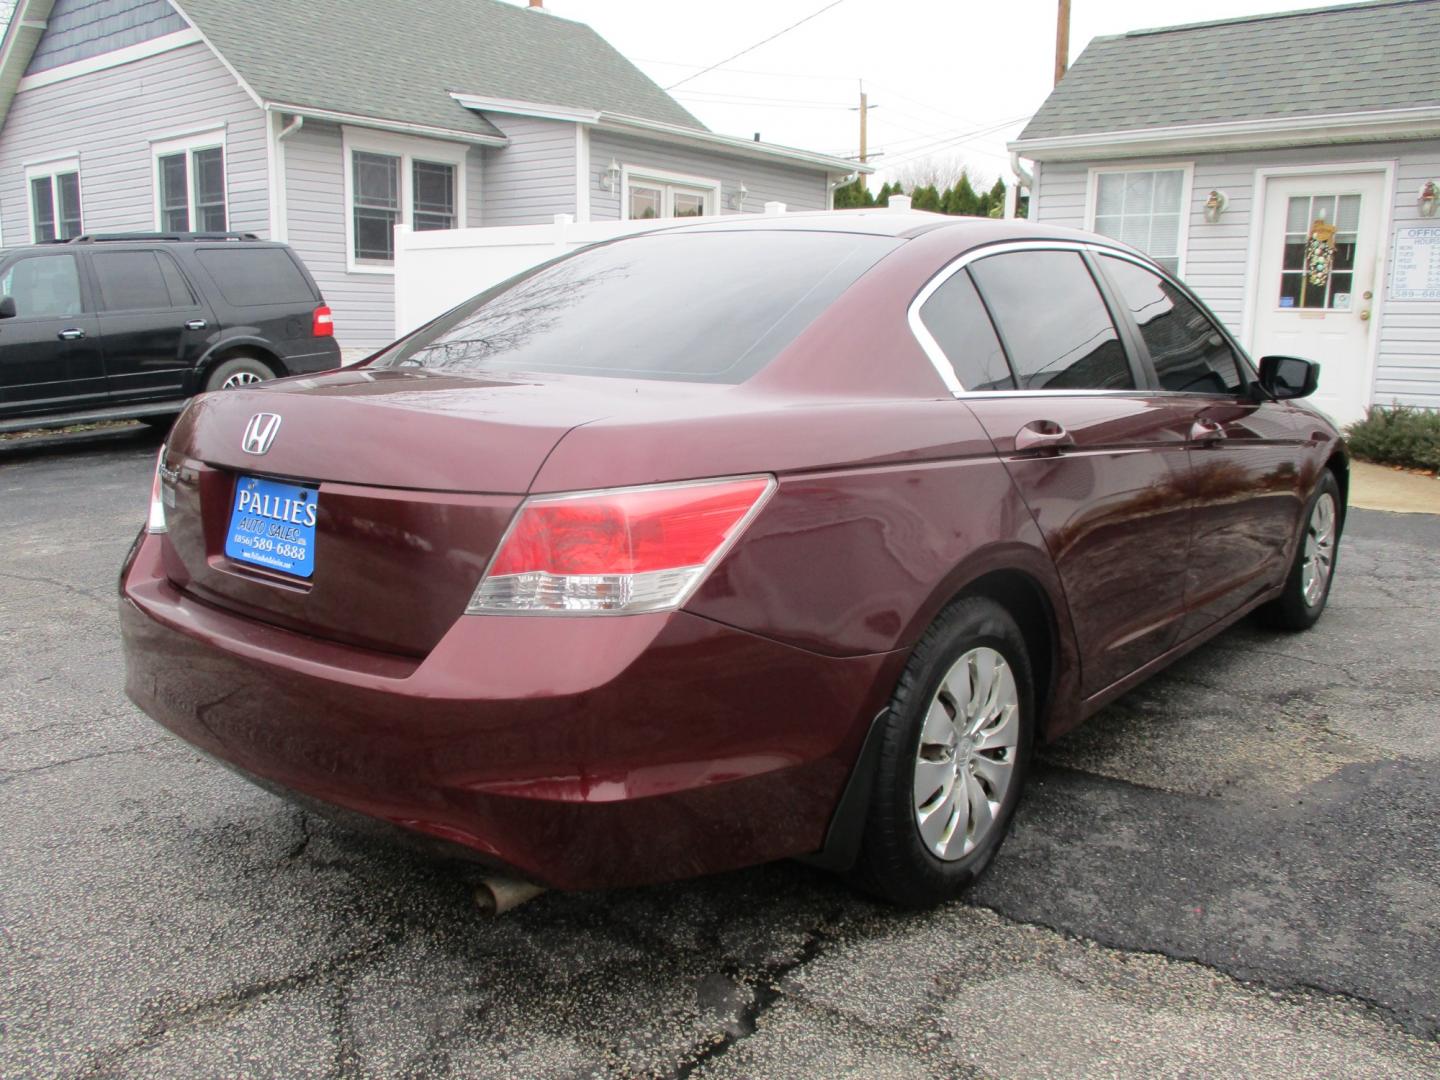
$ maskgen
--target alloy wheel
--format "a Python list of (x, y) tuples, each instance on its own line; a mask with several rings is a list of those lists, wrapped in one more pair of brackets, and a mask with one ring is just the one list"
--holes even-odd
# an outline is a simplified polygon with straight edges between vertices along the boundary
[(946, 673), (930, 703), (919, 738), (914, 771), (914, 808), (916, 825), (926, 849), (943, 860), (954, 861), (972, 852), (994, 827), (1012, 779), (1020, 734), (1019, 697), (1014, 674), (1000, 652), (981, 646), (964, 653)]
[(1304, 540), (1301, 574), (1302, 595), (1307, 606), (1315, 607), (1324, 595), (1333, 567), (1335, 542), (1336, 500), (1328, 491), (1321, 493), (1311, 513)]
[(264, 381), (260, 375), (250, 371), (238, 371), (226, 378), (221, 385), (222, 391), (251, 385)]

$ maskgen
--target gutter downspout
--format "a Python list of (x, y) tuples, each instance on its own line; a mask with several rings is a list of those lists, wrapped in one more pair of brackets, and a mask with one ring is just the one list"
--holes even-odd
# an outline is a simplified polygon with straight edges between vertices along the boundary
[(1007, 192), (1005, 214), (1007, 219), (1014, 217), (1021, 187), (1031, 193), (1030, 212), (1033, 216), (1034, 205), (1033, 190), (1034, 181), (1033, 174), (1022, 166), (1018, 152), (1011, 151), (1010, 156), (1010, 165), (1016, 181)]
[[(273, 133), (273, 164), (275, 171), (275, 182), (273, 191), (274, 209), (274, 217), (271, 230), (271, 238), (281, 242), (288, 242), (288, 196), (286, 178), (285, 154), (283, 144), (286, 139), (300, 130), (304, 123), (304, 116), (295, 115), (290, 122), (276, 131), (274, 127), (269, 128)], [(279, 119), (278, 112), (275, 119)]]

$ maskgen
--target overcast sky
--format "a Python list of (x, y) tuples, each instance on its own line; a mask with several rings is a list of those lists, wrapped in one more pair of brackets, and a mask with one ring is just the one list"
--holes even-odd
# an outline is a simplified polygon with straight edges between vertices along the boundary
[[(714, 131), (749, 136), (758, 131), (764, 140), (847, 156), (858, 153), (858, 82), (863, 79), (870, 103), (869, 149), (878, 153), (876, 188), (888, 170), (938, 155), (941, 159), (961, 155), (972, 172), (988, 182), (1009, 169), (1005, 146), (1044, 99), (1053, 82), (1057, 0), (843, 0), (837, 6), (728, 65), (678, 86), (671, 93)], [(719, 0), (705, 4), (660, 0), (544, 0), (553, 13), (586, 22), (665, 88), (823, 8), (829, 0)], [(1306, 0), (1072, 0), (1071, 60), (1092, 37), (1135, 29), (1326, 5)]]

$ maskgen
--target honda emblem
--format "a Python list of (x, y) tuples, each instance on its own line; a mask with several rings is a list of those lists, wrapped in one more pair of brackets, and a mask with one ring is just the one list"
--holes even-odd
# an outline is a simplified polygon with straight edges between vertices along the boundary
[(263, 455), (269, 450), (278, 432), (282, 419), (280, 415), (269, 413), (257, 413), (249, 420), (242, 438), (242, 451), (255, 455)]

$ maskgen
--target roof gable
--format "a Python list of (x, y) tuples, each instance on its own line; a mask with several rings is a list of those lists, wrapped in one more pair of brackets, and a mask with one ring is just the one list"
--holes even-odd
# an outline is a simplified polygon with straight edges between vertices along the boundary
[(1332, 114), (1350, 114), (1435, 106), (1440, 74), (1440, 0), (1379, 0), (1368, 3), (1137, 32), (1092, 40), (1021, 134), (1017, 143), (1082, 135)]
[(414, 6), (389, 0), (177, 0), (181, 10), (262, 100), (431, 127), (494, 134), (495, 128), (451, 98), (451, 91), (590, 109), (601, 109), (704, 130), (699, 121), (586, 25), (496, 0), (427, 0), (422, 15)]

